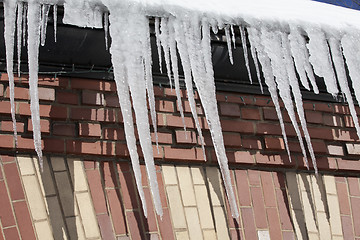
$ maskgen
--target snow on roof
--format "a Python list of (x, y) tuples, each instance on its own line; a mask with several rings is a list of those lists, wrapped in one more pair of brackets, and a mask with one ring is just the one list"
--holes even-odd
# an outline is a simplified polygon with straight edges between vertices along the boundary
[[(72, 24), (83, 27), (104, 27), (112, 38), (110, 50), (121, 110), (123, 115), (126, 138), (138, 190), (146, 216), (146, 203), (141, 183), (141, 175), (135, 137), (131, 104), (132, 99), (138, 132), (156, 212), (162, 216), (162, 210), (156, 177), (148, 117), (147, 100), (149, 103), (152, 123), (156, 134), (156, 116), (151, 67), (152, 63), (149, 23), (149, 16), (155, 17), (155, 32), (159, 54), (164, 53), (165, 64), (170, 81), (174, 83), (181, 115), (183, 116), (179, 87), (178, 60), (178, 52), (184, 73), (184, 78), (191, 110), (202, 145), (204, 150), (204, 142), (197, 114), (193, 92), (194, 85), (198, 91), (208, 123), (233, 216), (237, 217), (239, 213), (232, 187), (217, 106), (211, 52), (210, 30), (216, 33), (219, 29), (224, 29), (228, 45), (229, 55), (232, 62), (232, 44), (235, 44), (234, 28), (239, 27), (250, 82), (252, 81), (247, 59), (251, 56), (255, 63), (258, 79), (260, 79), (260, 64), (264, 79), (276, 109), (289, 158), (290, 154), (279, 101), (282, 100), (296, 132), (304, 158), (307, 164), (307, 149), (317, 174), (316, 160), (307, 128), (300, 89), (300, 84), (309, 91), (319, 92), (315, 80), (314, 74), (323, 77), (327, 92), (336, 97), (340, 92), (345, 96), (359, 136), (360, 128), (346, 72), (347, 66), (357, 101), (360, 102), (360, 63), (359, 28), (360, 12), (317, 2), (294, 0), (251, 0), (246, 1), (234, 0), (142, 0), (67, 0), (63, 1), (49, 0), (30, 0), (26, 3), (14, 0), (4, 0), (6, 53), (9, 78), (11, 108), (14, 125), (14, 135), (16, 140), (16, 126), (14, 106), (13, 54), (15, 30), (17, 35), (18, 55), (20, 55), (25, 17), (27, 15), (28, 39), (29, 73), (32, 119), (35, 148), (41, 161), (42, 155), (38, 93), (37, 82), (38, 50), (39, 44), (45, 44), (46, 29), (50, 4), (54, 5), (54, 15), (56, 20), (56, 4), (64, 4), (64, 23)], [(247, 40), (251, 44), (250, 52), (247, 52)], [(297, 115), (301, 122), (297, 122)]]

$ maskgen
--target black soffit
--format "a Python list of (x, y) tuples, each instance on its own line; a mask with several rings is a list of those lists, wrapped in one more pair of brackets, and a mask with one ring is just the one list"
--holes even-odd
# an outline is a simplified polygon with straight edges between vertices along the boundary
[[(62, 23), (63, 13), (63, 7), (58, 7), (57, 43), (54, 40), (54, 31), (52, 11), (49, 14), (49, 21), (47, 29), (46, 46), (40, 46), (39, 63), (39, 74), (77, 77), (97, 79), (102, 79), (112, 81), (113, 77), (111, 62), (111, 57), (109, 51), (105, 49), (105, 33), (103, 29), (98, 29), (82, 28), (70, 25), (66, 25)], [(261, 94), (260, 87), (257, 78), (253, 59), (249, 56), (253, 84), (251, 84), (248, 78), (239, 31), (235, 27), (236, 43), (236, 49), (233, 49), (234, 66), (230, 63), (226, 41), (223, 30), (216, 34), (212, 34), (212, 54), (216, 86), (218, 91), (226, 91), (253, 94)], [(168, 86), (168, 80), (164, 63), (162, 74), (160, 71), (153, 23), (151, 23), (151, 39), (153, 63), (153, 73), (154, 83), (158, 85)], [(328, 102), (341, 101), (341, 98), (337, 99), (333, 99), (326, 91), (322, 78), (317, 78), (317, 82), (321, 93), (317, 95), (302, 89), (304, 99), (318, 100)], [(4, 37), (0, 37), (0, 72), (6, 72), (5, 51)], [(21, 72), (27, 73), (27, 47), (22, 45), (21, 64)], [(0, 3), (0, 32), (4, 33), (4, 16), (2, 3)], [(179, 66), (180, 76), (183, 76), (180, 61)], [(265, 92), (268, 95), (263, 78), (262, 80)], [(111, 44), (111, 40), (109, 36), (109, 45)], [(17, 58), (15, 49), (15, 60)], [(250, 53), (249, 45), (248, 52)]]

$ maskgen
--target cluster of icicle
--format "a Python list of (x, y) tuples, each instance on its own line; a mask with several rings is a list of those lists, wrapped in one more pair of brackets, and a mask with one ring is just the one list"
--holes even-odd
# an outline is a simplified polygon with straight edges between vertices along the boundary
[[(304, 157), (308, 166), (306, 149), (302, 136), (302, 131), (305, 137), (306, 145), (316, 172), (317, 170), (315, 157), (306, 124), (298, 77), (303, 87), (316, 93), (320, 92), (315, 81), (314, 73), (323, 78), (328, 92), (335, 97), (341, 92), (346, 98), (359, 137), (360, 130), (352, 96), (347, 81), (344, 58), (351, 78), (357, 101), (360, 102), (360, 70), (358, 36), (350, 34), (330, 34), (315, 28), (302, 28), (289, 25), (290, 32), (271, 29), (264, 24), (246, 27), (247, 33), (241, 23), (237, 23), (239, 30), (250, 80), (252, 83), (247, 48), (247, 38), (251, 44), (250, 53), (255, 64), (257, 76), (262, 90), (260, 74), (260, 65), (265, 82), (273, 100), (280, 123), (287, 152), (291, 161), (289, 148), (279, 101), (279, 96), (283, 102), (296, 132)], [(147, 104), (149, 102), (152, 124), (155, 132), (157, 145), (157, 128), (152, 75), (152, 61), (150, 39), (149, 18), (139, 6), (133, 5), (113, 7), (109, 1), (110, 14), (105, 13), (104, 25), (107, 44), (107, 33), (111, 36), (112, 42), (110, 50), (121, 111), (123, 116), (125, 133), (136, 182), (145, 215), (147, 215), (146, 201), (142, 187), (140, 167), (133, 122), (132, 110), (135, 112), (136, 124), (156, 212), (162, 217), (162, 210), (154, 163)], [(180, 16), (155, 17), (155, 32), (160, 64), (164, 54), (165, 64), (170, 83), (174, 82), (178, 106), (182, 117), (184, 117), (180, 94), (178, 66), (178, 52), (183, 70), (188, 99), (205, 157), (204, 142), (194, 100), (193, 82), (199, 94), (210, 130), (233, 218), (237, 218), (239, 214), (234, 193), (232, 187), (217, 106), (211, 52), (210, 30), (217, 34), (218, 29), (224, 29), (228, 44), (230, 61), (234, 62), (231, 49), (235, 46), (234, 26), (223, 22), (219, 19), (200, 16), (196, 14)], [(38, 77), (38, 62), (39, 44), (44, 45), (50, 5), (29, 1), (28, 3), (5, 0), (5, 34), (7, 65), (9, 78), (11, 109), (14, 126), (14, 135), (16, 140), (16, 129), (14, 99), (14, 83), (13, 68), (15, 29), (17, 34), (17, 54), (20, 67), (21, 44), (25, 44), (26, 24), (28, 37), (27, 37), (30, 91), (31, 99), (31, 111), (35, 148), (41, 163), (42, 159), (38, 91), (37, 87)], [(56, 5), (53, 4), (55, 29), (56, 32)], [(300, 127), (296, 119), (296, 111), (300, 121)], [(304, 34), (308, 36), (309, 42), (305, 39)]]

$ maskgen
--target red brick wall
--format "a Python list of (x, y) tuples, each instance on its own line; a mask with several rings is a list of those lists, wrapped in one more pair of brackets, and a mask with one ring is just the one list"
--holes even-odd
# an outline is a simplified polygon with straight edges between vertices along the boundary
[[(53, 153), (71, 155), (88, 155), (92, 157), (125, 158), (129, 156), (124, 137), (121, 114), (115, 90), (115, 82), (60, 77), (56, 79), (49, 77), (44, 77), (39, 80), (39, 87), (41, 126), (44, 153)], [(283, 113), (293, 161), (290, 163), (286, 154), (280, 128), (273, 104), (269, 96), (263, 96), (218, 92), (217, 96), (226, 147), (230, 165), (249, 165), (261, 167), (275, 167), (299, 169), (305, 169), (304, 161), (296, 135), (285, 110)], [(360, 145), (347, 105), (311, 101), (305, 101), (304, 105), (310, 134), (320, 170), (333, 171), (360, 171), (360, 161), (357, 161), (360, 154)], [(186, 138), (179, 112), (176, 105), (175, 92), (167, 88), (155, 87), (157, 116), (159, 133), (160, 154), (154, 151), (156, 160), (161, 162), (180, 161), (204, 163), (201, 147), (198, 141), (188, 102), (184, 97), (185, 121), (188, 130)], [(0, 148), (12, 154), (16, 151), (27, 152), (33, 152), (32, 133), (27, 78), (17, 79), (15, 92), (19, 137), (18, 149), (15, 149), (12, 139), (12, 127), (10, 115), (9, 92), (6, 74), (2, 74), (0, 84), (0, 111), (1, 129)], [(216, 160), (207, 124), (198, 97), (197, 99), (200, 122), (204, 132), (208, 162), (205, 164), (215, 164)]]
[[(83, 163), (97, 222), (103, 239), (113, 239), (113, 236), (128, 236), (137, 239), (153, 234), (162, 239), (176, 238), (177, 231), (174, 225), (167, 226), (171, 221), (167, 184), (162, 182), (163, 175), (159, 174), (160, 187), (166, 222), (161, 222), (152, 212), (147, 220), (142, 217), (140, 206), (132, 206), (129, 198), (135, 198), (134, 202), (139, 203), (128, 163), (129, 154), (126, 145), (121, 114), (115, 88), (115, 83), (108, 81), (59, 77), (61, 78), (42, 77), (39, 81), (39, 87), (41, 126), (44, 155), (48, 157), (77, 158)], [(267, 229), (272, 239), (290, 239), (299, 234), (294, 226), (299, 215), (293, 215), (292, 211), (296, 212), (296, 195), (302, 196), (303, 202), (307, 199), (303, 192), (312, 191), (306, 186), (302, 188), (302, 184), (311, 182), (310, 189), (314, 188), (315, 180), (311, 183), (312, 175), (296, 175), (296, 181), (291, 181), (294, 172), (301, 172), (306, 169), (296, 135), (284, 109), (283, 113), (293, 162), (288, 160), (275, 110), (270, 97), (262, 95), (252, 95), (218, 92), (217, 96), (225, 143), (233, 179), (233, 185), (236, 190), (241, 215), (238, 224), (227, 214), (227, 228), (232, 239), (254, 239), (259, 229)], [(360, 168), (360, 143), (353, 125), (347, 105), (310, 101), (305, 101), (304, 105), (308, 126), (317, 160), (319, 172), (324, 175), (338, 175), (333, 182), (336, 187), (334, 196), (338, 196), (342, 235), (349, 238), (360, 237), (358, 214), (356, 210), (359, 197), (359, 179), (350, 175), (358, 175)], [(16, 79), (15, 94), (18, 132), (19, 136), (17, 150), (14, 145), (10, 112), (8, 81), (6, 74), (2, 74), (0, 80), (0, 138), (1, 172), (6, 178), (0, 178), (0, 190), (4, 193), (0, 199), (7, 208), (0, 208), (2, 237), (13, 239), (9, 234), (21, 236), (26, 232), (34, 234), (35, 223), (31, 224), (24, 218), (25, 224), (13, 219), (21, 212), (29, 217), (29, 209), (22, 202), (26, 203), (17, 165), (12, 155), (26, 155), (35, 156), (32, 137), (28, 89), (28, 82), (26, 78)], [(154, 143), (154, 153), (159, 172), (164, 171), (161, 166), (169, 164), (176, 166), (185, 164), (189, 166), (213, 167), (217, 164), (208, 127), (198, 98), (198, 111), (206, 145), (207, 163), (204, 159), (188, 103), (184, 96), (183, 101), (187, 133), (184, 132), (180, 114), (177, 109), (175, 92), (168, 88), (155, 87), (159, 142), (159, 154)], [(50, 171), (57, 185), (56, 170), (53, 165)], [(150, 199), (149, 191), (144, 182), (145, 196)], [(322, 211), (318, 210), (317, 215), (320, 223)], [(112, 233), (106, 237), (107, 229), (113, 229)], [(331, 197), (333, 193), (326, 188), (326, 193)], [(303, 211), (306, 219), (306, 206), (304, 204)], [(116, 172), (116, 184), (114, 182), (113, 172)], [(228, 210), (225, 203), (220, 206)], [(5, 226), (7, 220), (14, 221)], [(304, 224), (312, 225), (305, 219)], [(334, 237), (339, 234), (333, 231)], [(296, 186), (296, 190), (290, 186)]]

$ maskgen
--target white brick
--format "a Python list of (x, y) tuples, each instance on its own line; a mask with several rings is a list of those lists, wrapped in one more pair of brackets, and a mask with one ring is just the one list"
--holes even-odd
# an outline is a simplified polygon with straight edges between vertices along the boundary
[(57, 186), (59, 191), (59, 195), (62, 207), (63, 207), (64, 213), (66, 217), (71, 216), (75, 216), (77, 213), (74, 200), (74, 193), (71, 186), (68, 176), (67, 172), (54, 172)]
[(326, 213), (324, 212), (318, 212), (317, 215), (318, 223), (320, 238), (322, 240), (326, 240), (331, 239), (331, 236), (330, 225), (327, 219)]
[(202, 167), (191, 167), (191, 170), (193, 182), (195, 184), (201, 185), (205, 184), (205, 178), (204, 171)]
[(74, 239), (85, 240), (85, 235), (79, 215), (75, 217), (72, 217), (66, 218), (66, 223), (68, 227), (70, 236), (70, 239)]
[(200, 222), (203, 229), (205, 228), (212, 229), (214, 228), (213, 219), (211, 212), (209, 197), (207, 191), (206, 186), (204, 185), (196, 185), (195, 187), (194, 185), (197, 204), (198, 210), (199, 212)]
[(360, 155), (360, 144), (353, 144), (347, 143), (346, 145), (347, 151), (349, 155)]
[(64, 158), (60, 157), (51, 157), (50, 160), (51, 158), (51, 163), (53, 171), (65, 171), (67, 170), (66, 167), (65, 163)]
[(50, 226), (48, 222), (49, 221), (42, 221), (40, 222), (35, 222), (35, 230), (37, 234), (39, 240), (49, 240), (54, 239), (52, 233)]
[(308, 232), (316, 232), (318, 231), (315, 220), (314, 221), (314, 216), (316, 213), (314, 207), (313, 209), (314, 203), (312, 202), (312, 198), (313, 197), (309, 196), (309, 193), (305, 191), (302, 191), (301, 193), (303, 205), (305, 220)]
[(325, 207), (323, 200), (324, 199), (326, 199), (326, 195), (323, 182), (321, 177), (317, 178), (315, 175), (311, 175), (312, 188), (313, 192), (312, 197), (315, 203), (316, 211), (321, 212), (325, 212), (326, 205)]
[(83, 192), (85, 193), (77, 193), (76, 196), (77, 201), (79, 208), (79, 210), (83, 225), (84, 229), (85, 235), (87, 238), (91, 238), (100, 237), (100, 233), (97, 222), (92, 202), (90, 196), (88, 192)]
[(325, 186), (326, 192), (328, 194), (334, 194), (336, 195), (337, 193), (335, 181), (335, 177), (330, 175), (324, 175), (323, 178)]
[(202, 231), (200, 225), (197, 209), (193, 207), (185, 207), (185, 214), (188, 227), (189, 235), (191, 240), (203, 239)]
[(190, 169), (186, 166), (177, 166), (176, 168), (179, 181), (179, 185), (182, 198), (184, 207), (185, 206), (196, 206), (196, 201), (194, 192), (191, 178)]
[(210, 195), (212, 204), (212, 206), (220, 206), (224, 205), (223, 194), (221, 189), (222, 185), (221, 184), (219, 172), (217, 168), (215, 167), (207, 167), (206, 170), (207, 180), (209, 188)]
[(225, 240), (230, 239), (229, 232), (227, 226), (227, 220), (225, 214), (225, 209), (221, 207), (215, 207), (213, 208), (214, 212), (214, 216), (216, 228), (217, 235), (218, 239)]
[(217, 240), (217, 238), (215, 230), (211, 230), (212, 229), (208, 230), (203, 230), (203, 235), (205, 240)]
[(36, 158), (33, 159), (37, 177), (40, 184), (41, 190), (43, 195), (46, 196), (52, 195), (56, 194), (55, 187), (54, 179), (52, 177), (51, 172), (48, 161), (44, 156), (43, 161), (43, 171), (40, 170), (39, 163), (38, 159)]
[(179, 231), (181, 232), (177, 232), (175, 233), (176, 239), (177, 240), (189, 240), (189, 236), (187, 231)]
[(87, 179), (85, 173), (82, 161), (79, 160), (81, 159), (68, 159), (68, 164), (71, 178), (73, 183), (74, 189), (75, 192), (84, 191), (88, 191)]
[(179, 190), (177, 186), (168, 186), (167, 185), (166, 190), (168, 196), (171, 215), (173, 222), (174, 228), (186, 228), (186, 222), (183, 207), (181, 202), (181, 198)]
[(316, 233), (310, 232), (312, 233), (308, 233), (308, 239), (311, 240), (319, 240), (319, 237), (317, 233)]
[(24, 176), (22, 177), (25, 190), (31, 213), (34, 220), (42, 220), (47, 219), (47, 215), (45, 203), (42, 195), (41, 192), (36, 176), (32, 175), (28, 176)]
[(303, 191), (311, 192), (311, 175), (309, 174), (304, 173), (300, 173), (299, 175), (298, 173), (298, 185), (300, 186), (300, 190)]
[(333, 235), (338, 235), (342, 236), (342, 224), (341, 222), (339, 204), (338, 197), (334, 195), (327, 195), (328, 206), (329, 210), (330, 220), (331, 230)]
[(259, 240), (270, 240), (270, 235), (268, 230), (259, 230), (257, 231), (258, 239)]
[(162, 168), (163, 175), (165, 184), (168, 185), (176, 185), (177, 183), (177, 178), (175, 168), (173, 165), (163, 165)]
[(33, 175), (35, 174), (35, 170), (33, 164), (33, 159), (30, 157), (18, 156), (17, 159), (18, 162), (21, 175)]
[(69, 239), (66, 235), (66, 228), (61, 210), (59, 201), (58, 200), (57, 196), (52, 196), (54, 197), (47, 197), (46, 200), (48, 204), (48, 207), (50, 210), (49, 214), (50, 218), (50, 222), (52, 227), (53, 234), (56, 240), (57, 239), (64, 239), (62, 238)]

